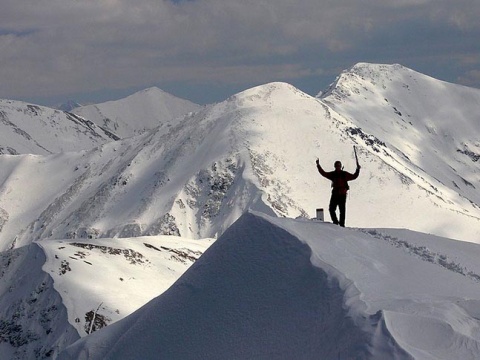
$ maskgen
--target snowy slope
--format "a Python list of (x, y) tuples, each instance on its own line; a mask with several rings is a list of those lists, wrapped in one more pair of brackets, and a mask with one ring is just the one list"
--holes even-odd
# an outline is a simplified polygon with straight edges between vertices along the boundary
[(80, 337), (78, 333), (72, 325), (68, 323), (68, 313), (58, 292), (54, 290), (53, 279), (41, 269), (46, 260), (45, 254), (37, 244), (33, 244), (20, 248), (0, 253), (0, 359), (17, 360), (31, 359), (55, 358), (61, 350)]
[(350, 230), (322, 222), (274, 218), (256, 212), (245, 215), (232, 225), (172, 287), (128, 317), (77, 342), (60, 355), (59, 359), (254, 359), (466, 359), (477, 359), (480, 352), (480, 324), (478, 317), (480, 310), (479, 263), (480, 245), (450, 240), (404, 230)]
[(73, 114), (41, 106), (10, 100), (0, 100), (0, 154), (48, 154), (89, 149), (119, 138), (113, 133), (96, 125), (90, 121)]
[(31, 359), (56, 358), (61, 350), (79, 338), (115, 322), (136, 310), (166, 290), (212, 243), (212, 239), (190, 240), (173, 236), (91, 240), (87, 242), (52, 240), (47, 240), (0, 253), (0, 359)]
[(152, 87), (138, 92), (123, 99), (93, 105), (89, 105), (78, 107), (72, 110), (76, 114), (89, 119), (93, 121), (97, 124), (117, 134), (123, 138), (139, 134), (146, 130), (154, 128), (161, 124), (193, 111), (199, 110), (202, 107), (187, 100), (181, 99), (165, 92), (156, 87)]
[[(212, 243), (213, 239), (191, 240), (175, 236), (154, 236), (119, 239), (99, 239), (86, 242), (54, 240), (49, 240), (38, 243), (47, 255), (43, 270), (51, 276), (54, 281), (54, 287), (61, 296), (68, 311), (69, 323), (73, 325), (78, 332), (82, 336), (122, 319), (171, 286), (203, 253)], [(92, 324), (92, 311), (98, 321)]]

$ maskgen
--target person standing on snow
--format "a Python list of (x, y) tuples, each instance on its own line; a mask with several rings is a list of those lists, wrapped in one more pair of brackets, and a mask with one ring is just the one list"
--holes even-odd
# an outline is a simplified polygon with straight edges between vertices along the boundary
[[(335, 161), (334, 166), (335, 170), (330, 172), (325, 172), (319, 164), (319, 159), (316, 159), (316, 165), (320, 174), (331, 181), (332, 191), (329, 206), (329, 212), (333, 223), (345, 227), (346, 207), (346, 203), (347, 191), (349, 190), (348, 181), (355, 180), (359, 175), (361, 168), (357, 159), (357, 167), (354, 174), (347, 172), (342, 169), (342, 165), (340, 161)], [(340, 217), (339, 221), (336, 214), (336, 208), (339, 207)]]

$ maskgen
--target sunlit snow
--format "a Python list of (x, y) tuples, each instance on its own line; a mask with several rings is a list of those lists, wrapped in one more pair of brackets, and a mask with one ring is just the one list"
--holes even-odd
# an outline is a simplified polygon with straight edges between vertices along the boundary
[[(220, 103), (201, 107), (174, 99), (157, 89), (149, 89), (117, 102), (98, 104), (95, 122), (54, 110), (6, 100), (0, 104), (5, 135), (0, 146), (0, 322), (0, 353), (7, 359), (61, 358), (66, 359), (256, 359), (474, 359), (479, 357), (480, 205), (480, 132), (478, 121), (480, 90), (444, 83), (398, 65), (361, 64), (343, 72), (329, 90), (314, 98), (288, 84), (276, 82), (245, 90)], [(347, 206), (347, 229), (328, 223), (329, 182), (316, 171), (316, 158), (327, 171), (340, 159), (348, 172), (355, 170), (354, 144), (362, 167), (359, 178), (351, 182)], [(324, 208), (326, 223), (314, 219), (316, 208)], [(108, 137), (115, 128), (123, 139), (115, 141)], [(63, 147), (74, 141), (75, 148)]]

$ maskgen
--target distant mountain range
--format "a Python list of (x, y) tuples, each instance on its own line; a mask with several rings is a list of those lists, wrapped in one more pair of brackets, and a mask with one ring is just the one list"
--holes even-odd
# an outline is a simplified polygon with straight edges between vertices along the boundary
[(98, 146), (107, 142), (120, 139), (117, 135), (91, 121), (70, 113), (41, 106), (8, 100), (0, 100), (0, 154), (38, 154), (43, 155), (82, 150)]
[[(0, 147), (5, 155), (0, 156), (0, 247), (5, 268), (22, 268), (32, 256), (39, 259), (38, 270), (50, 258), (49, 272), (70, 271), (76, 262), (89, 269), (88, 262), (107, 248), (134, 258), (136, 253), (163, 251), (171, 255), (185, 253), (191, 264), (198, 256), (189, 257), (192, 251), (202, 252), (207, 246), (193, 250), (191, 245), (173, 247), (151, 243), (150, 237), (173, 236), (179, 239), (217, 239), (248, 210), (273, 216), (309, 220), (318, 208), (328, 209), (330, 183), (318, 174), (315, 164), (317, 157), (325, 169), (332, 169), (334, 161), (341, 160), (347, 171), (355, 171), (353, 144), (357, 147), (362, 170), (358, 179), (350, 183), (346, 226), (362, 228), (405, 228), (460, 240), (480, 242), (480, 142), (480, 130), (476, 118), (480, 102), (480, 90), (442, 82), (398, 65), (381, 65), (361, 63), (342, 73), (331, 87), (317, 97), (313, 97), (286, 83), (274, 82), (246, 90), (219, 103), (202, 107), (152, 88), (117, 101), (77, 108), (70, 113), (7, 100), (0, 101), (0, 124), (8, 135), (0, 139)], [(97, 304), (110, 319), (107, 323), (121, 319), (127, 311), (117, 314), (107, 294), (85, 286), (85, 303), (77, 303), (72, 284), (88, 280), (83, 270), (74, 270), (75, 276), (45, 276), (23, 286), (22, 293), (65, 286), (70, 291), (59, 292), (62, 300), (55, 300), (55, 308), (67, 307), (49, 320), (62, 322), (61, 329), (68, 328), (68, 339), (57, 329), (46, 350), (56, 354), (76, 337), (69, 326), (73, 326), (79, 334), (92, 323), (83, 311)], [(22, 332), (29, 345), (16, 344), (12, 353), (34, 353), (39, 329), (30, 328)], [(6, 307), (2, 315), (13, 325), (27, 326), (12, 316), (18, 307)], [(130, 245), (132, 237), (150, 245)], [(9, 269), (7, 290), (15, 276)], [(22, 305), (31, 298), (22, 297)], [(148, 301), (144, 296), (137, 304)], [(36, 316), (42, 311), (34, 307)]]
[(63, 104), (60, 109), (52, 109), (47, 107), (10, 100), (0, 100), (0, 154), (39, 154), (43, 155), (64, 152), (84, 150), (96, 147), (110, 141), (132, 136), (174, 120), (174, 119), (202, 107), (189, 101), (175, 97), (157, 88), (150, 88), (134, 94), (124, 99), (93, 105), (81, 106), (73, 101)]

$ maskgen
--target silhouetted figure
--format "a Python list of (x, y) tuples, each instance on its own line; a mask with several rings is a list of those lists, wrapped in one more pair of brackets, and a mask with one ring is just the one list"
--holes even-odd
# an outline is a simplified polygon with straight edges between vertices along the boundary
[[(336, 161), (334, 164), (335, 170), (330, 172), (325, 172), (320, 165), (318, 158), (316, 161), (317, 168), (320, 174), (332, 182), (332, 192), (329, 207), (329, 212), (333, 223), (345, 227), (346, 207), (346, 199), (349, 188), (348, 181), (355, 180), (359, 175), (361, 166), (357, 163), (357, 167), (354, 174), (347, 172), (342, 169), (342, 165), (340, 161)], [(340, 217), (339, 221), (336, 214), (336, 208), (339, 207)]]

